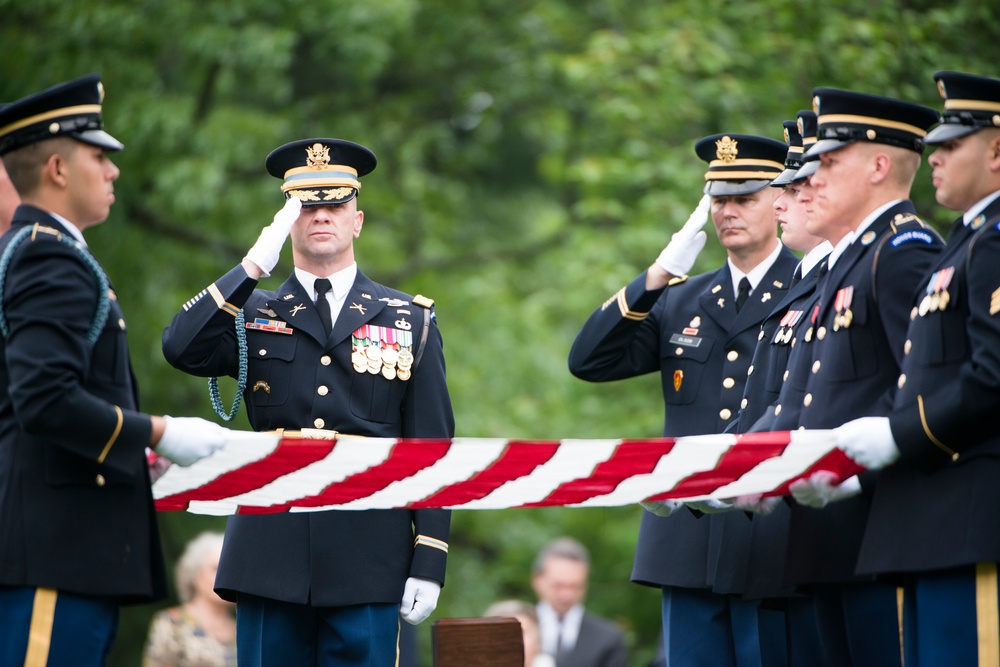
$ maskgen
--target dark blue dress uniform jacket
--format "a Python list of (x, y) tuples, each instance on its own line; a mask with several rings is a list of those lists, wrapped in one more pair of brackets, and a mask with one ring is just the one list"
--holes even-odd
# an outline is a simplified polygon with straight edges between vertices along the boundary
[(880, 473), (858, 564), (859, 573), (879, 573), (925, 571), (1000, 560), (1000, 429), (997, 425), (1000, 403), (1000, 200), (994, 200), (968, 228), (959, 222), (931, 273), (953, 268), (946, 307), (921, 312), (918, 306), (930, 287), (933, 292), (932, 275), (926, 276), (913, 302), (900, 383), (889, 423), (901, 454), (900, 460)]
[[(782, 568), (775, 563), (783, 563), (789, 508), (781, 503), (768, 515), (749, 516), (742, 512), (730, 512), (711, 516), (710, 557), (714, 562), (713, 590), (718, 593), (741, 594), (748, 599), (783, 596), (789, 593), (781, 587)], [(765, 426), (773, 416), (774, 405), (785, 383), (789, 358), (798, 345), (801, 350), (802, 336), (814, 305), (819, 297), (816, 287), (819, 276), (825, 273), (825, 259), (790, 288), (784, 297), (762, 323), (744, 391), (740, 414), (728, 430), (736, 433), (773, 430)]]
[[(814, 333), (813, 356), (798, 422), (807, 429), (831, 429), (858, 417), (886, 415), (890, 409), (897, 384), (913, 296), (943, 246), (939, 236), (916, 217), (911, 203), (907, 199), (888, 208), (847, 248), (825, 277)], [(792, 505), (786, 584), (846, 583), (856, 580), (854, 570), (869, 508), (874, 473), (862, 474), (862, 494), (818, 509)], [(853, 287), (850, 305), (852, 316), (849, 326), (836, 326), (838, 292)]]
[[(429, 309), (414, 304), (410, 296), (377, 284), (359, 272), (331, 334), (326, 335), (312, 300), (293, 275), (276, 291), (255, 290), (256, 283), (239, 265), (190, 302), (176, 316), (163, 335), (163, 351), (170, 364), (195, 376), (238, 376), (238, 350), (233, 317), (241, 307), (247, 323), (259, 317), (286, 322), (291, 334), (246, 329), (249, 361), (245, 397), (250, 422), (255, 430), (321, 428), (357, 436), (451, 438), (454, 433), (454, 422), (446, 381), (441, 335)], [(315, 606), (398, 603), (409, 575), (444, 583), (450, 513), (445, 510), (369, 510), (232, 516), (229, 521), (215, 588), (222, 596), (233, 600), (241, 592), (277, 600)], [(414, 357), (419, 359), (407, 381), (354, 371), (352, 364), (352, 334), (365, 324), (412, 332)]]
[(145, 454), (151, 431), (150, 418), (138, 411), (138, 397), (129, 357), (124, 316), (112, 292), (109, 315), (94, 345), (87, 338), (99, 304), (99, 283), (92, 267), (59, 235), (77, 243), (48, 213), (24, 204), (16, 210), (12, 228), (0, 240), (0, 254), (20, 230), (30, 226), (34, 231), (15, 249), (5, 275), (2, 309), (9, 327), (9, 337), (0, 339), (0, 586), (49, 587), (79, 595), (112, 597), (120, 602), (147, 601), (165, 596), (166, 583)]
[[(721, 433), (738, 412), (761, 322), (784, 296), (798, 259), (785, 247), (738, 314), (735, 308), (735, 300), (728, 263), (719, 270), (694, 277), (659, 291), (645, 291), (645, 272), (620, 291), (589, 317), (568, 355), (572, 374), (587, 381), (612, 381), (660, 371), (665, 405), (664, 437)], [(704, 588), (709, 586), (708, 559), (709, 523), (684, 510), (664, 519), (644, 511), (631, 580), (647, 585)]]

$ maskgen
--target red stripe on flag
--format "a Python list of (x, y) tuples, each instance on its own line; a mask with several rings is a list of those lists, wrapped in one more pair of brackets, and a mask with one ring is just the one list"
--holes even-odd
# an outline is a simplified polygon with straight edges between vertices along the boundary
[(301, 468), (324, 458), (332, 451), (334, 444), (332, 440), (282, 438), (273, 452), (263, 458), (222, 474), (204, 485), (184, 492), (165, 497), (156, 501), (157, 511), (183, 510), (187, 508), (189, 502), (222, 500), (255, 490), (286, 474), (292, 473)]
[(392, 483), (406, 478), (435, 463), (445, 455), (450, 447), (450, 439), (407, 439), (394, 445), (390, 454), (382, 463), (328, 486), (315, 495), (281, 504), (264, 507), (239, 507), (238, 514), (252, 514), (282, 512), (287, 511), (293, 506), (302, 508), (344, 504), (369, 496), (383, 489)]
[(536, 468), (551, 459), (559, 448), (559, 443), (537, 441), (511, 440), (501, 454), (492, 464), (469, 479), (445, 487), (422, 500), (408, 505), (415, 509), (430, 507), (446, 507), (459, 505), (483, 498), (507, 482), (528, 475)]
[(833, 472), (837, 477), (837, 483), (842, 482), (848, 478), (866, 469), (851, 460), (840, 448), (834, 448), (806, 470), (803, 474), (787, 481), (769, 493), (764, 494), (769, 496), (790, 495), (789, 485), (797, 480), (810, 477), (813, 473), (821, 470)]
[(786, 432), (744, 434), (738, 435), (735, 444), (723, 454), (718, 463), (713, 469), (693, 474), (684, 479), (669, 491), (652, 496), (647, 500), (656, 501), (668, 499), (693, 497), (710, 494), (720, 487), (737, 480), (764, 460), (781, 454), (790, 443), (790, 433)]
[(615, 490), (622, 481), (633, 476), (650, 473), (654, 470), (661, 457), (674, 448), (674, 438), (660, 438), (662, 439), (625, 440), (617, 447), (609, 459), (597, 465), (592, 474), (587, 477), (564, 483), (541, 501), (524, 505), (524, 507), (577, 504), (593, 497), (608, 494)]

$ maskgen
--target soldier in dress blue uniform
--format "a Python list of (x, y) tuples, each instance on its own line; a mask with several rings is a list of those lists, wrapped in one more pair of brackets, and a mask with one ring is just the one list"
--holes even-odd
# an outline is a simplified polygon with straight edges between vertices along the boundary
[[(828, 88), (814, 90), (814, 107), (818, 114), (818, 140), (805, 154), (810, 179), (806, 204), (808, 229), (833, 243), (818, 305), (812, 310), (806, 335), (812, 354), (800, 406), (780, 406), (798, 409), (798, 426), (820, 429), (833, 428), (852, 418), (887, 413), (896, 387), (912, 296), (943, 245), (939, 237), (917, 217), (907, 196), (920, 162), (926, 133), (939, 117), (933, 109), (889, 98)], [(812, 591), (824, 655), (831, 665), (889, 665), (901, 663), (895, 586), (853, 574), (871, 495), (872, 473), (833, 486), (823, 472), (792, 485), (791, 492), (799, 504), (792, 506), (785, 582)]]
[(1000, 104), (1000, 79), (946, 71), (934, 75), (944, 101), (943, 122), (930, 132), (925, 141), (936, 148), (929, 158), (938, 203), (961, 214), (953, 225), (947, 247), (924, 276), (909, 306), (910, 319), (894, 405), (889, 417), (863, 418), (837, 429), (838, 441), (848, 454), (871, 470), (888, 466), (879, 476), (857, 566), (859, 575), (886, 574), (905, 577), (903, 626), (906, 665), (997, 665), (1000, 654), (997, 566), (1000, 556), (1000, 438), (995, 423), (1000, 404)]
[[(375, 169), (376, 156), (365, 147), (344, 140), (320, 138), (293, 142), (275, 149), (266, 159), (267, 172), (282, 179), (286, 202), (243, 261), (183, 307), (163, 335), (163, 353), (173, 366), (195, 375), (245, 377), (244, 396), (250, 421), (255, 431), (316, 429), (370, 437), (449, 438), (455, 433), (440, 336), (430, 298), (409, 295), (375, 283), (358, 270), (352, 244), (361, 231), (365, 215), (356, 206), (361, 177)], [(215, 587), (221, 596), (237, 602), (237, 640), (240, 666), (395, 665), (400, 618), (418, 624), (432, 612), (444, 581), (450, 513), (444, 510), (381, 510), (233, 516), (229, 523)], [(258, 289), (258, 278), (269, 276), (290, 233), (295, 270), (276, 291)], [(238, 362), (244, 336), (247, 364)]]
[[(778, 241), (773, 203), (778, 191), (767, 186), (782, 170), (787, 147), (781, 142), (751, 135), (719, 134), (699, 140), (694, 149), (707, 164), (705, 198), (651, 266), (597, 309), (585, 324), (568, 355), (572, 374), (589, 381), (612, 381), (654, 372), (661, 372), (665, 409), (664, 436), (680, 436), (722, 432), (738, 411), (760, 323), (785, 295), (798, 258)], [(644, 511), (631, 580), (663, 589), (664, 638), (669, 665), (697, 661), (707, 665), (760, 664), (755, 607), (711, 592), (708, 567), (709, 523), (686, 509), (669, 516), (673, 502), (647, 505), (658, 513)], [(691, 277), (687, 275), (707, 238), (703, 228), (709, 208), (720, 241), (729, 258), (719, 270)], [(734, 634), (747, 639), (734, 647)], [(733, 625), (748, 630), (734, 632)]]
[(165, 578), (146, 457), (148, 446), (178, 463), (189, 464), (223, 445), (227, 430), (206, 420), (152, 416), (139, 411), (137, 389), (130, 362), (125, 320), (113, 287), (85, 241), (83, 231), (104, 221), (108, 216), (119, 171), (107, 155), (124, 147), (103, 129), (101, 79), (97, 74), (63, 83), (0, 109), (0, 155), (22, 202), (14, 212), (12, 227), (0, 239), (0, 530), (0, 665), (103, 666), (116, 632), (119, 604), (153, 601), (165, 596)]
[[(784, 170), (770, 185), (782, 189), (774, 203), (784, 245), (804, 255), (793, 273), (790, 288), (761, 325), (757, 344), (748, 373), (739, 415), (730, 428), (730, 432), (768, 431), (776, 400), (787, 376), (788, 360), (805, 329), (806, 315), (818, 298), (817, 283), (821, 274), (825, 273), (825, 257), (831, 249), (829, 242), (807, 231), (804, 204), (798, 200), (798, 195), (807, 185), (804, 177), (798, 176), (803, 154), (816, 140), (816, 114), (810, 110), (798, 111), (796, 120), (783, 123), (788, 152)], [(750, 520), (742, 511), (713, 516), (713, 535), (717, 532), (715, 522), (726, 521), (715, 550), (716, 563), (713, 591), (742, 595), (744, 600), (759, 601), (758, 618), (761, 647), (765, 665), (800, 664), (802, 656), (812, 656), (817, 649), (809, 623), (801, 623), (799, 613), (788, 614), (791, 591), (781, 585), (784, 557), (784, 544), (789, 509), (781, 499), (756, 497), (736, 498), (734, 507), (759, 513)], [(796, 597), (793, 612), (800, 605)]]

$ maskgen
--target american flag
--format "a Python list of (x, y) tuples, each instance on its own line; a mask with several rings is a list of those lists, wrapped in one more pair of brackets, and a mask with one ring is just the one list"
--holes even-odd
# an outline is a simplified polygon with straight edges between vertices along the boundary
[(823, 469), (843, 479), (861, 470), (837, 448), (831, 431), (802, 431), (644, 439), (570, 439), (553, 441), (486, 438), (419, 439), (371, 438), (303, 432), (267, 433), (235, 432), (224, 448), (188, 467), (170, 466), (152, 487), (158, 510), (212, 515), (401, 508), (493, 509), (543, 506), (606, 507), (634, 504), (640, 501), (726, 499), (751, 494), (786, 495), (789, 483)]

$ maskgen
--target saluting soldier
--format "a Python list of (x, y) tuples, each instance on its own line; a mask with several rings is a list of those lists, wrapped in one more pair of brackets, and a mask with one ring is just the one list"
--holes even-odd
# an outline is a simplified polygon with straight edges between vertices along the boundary
[[(368, 148), (345, 140), (320, 138), (296, 141), (275, 149), (266, 159), (267, 172), (281, 179), (287, 202), (241, 262), (182, 308), (163, 335), (163, 351), (170, 364), (195, 375), (245, 377), (243, 392), (251, 425), (256, 431), (313, 429), (371, 437), (452, 438), (455, 424), (446, 383), (442, 342), (430, 299), (393, 290), (368, 279), (356, 266), (353, 243), (362, 231), (364, 216), (357, 203), (360, 179), (376, 167), (376, 157)], [(434, 610), (444, 580), (450, 518), (448, 510), (331, 511), (230, 517), (216, 583), (218, 594), (237, 603), (237, 641), (240, 666), (395, 665), (400, 617), (415, 625)], [(290, 233), (295, 270), (275, 291), (258, 289), (258, 280), (270, 274)]]
[(1000, 442), (995, 420), (1000, 407), (1000, 112), (1000, 79), (946, 71), (934, 75), (944, 101), (943, 122), (930, 132), (925, 141), (936, 148), (929, 158), (938, 204), (962, 213), (951, 229), (948, 246), (926, 274), (910, 304), (910, 319), (893, 411), (886, 417), (857, 419), (836, 431), (843, 448), (862, 465), (875, 470), (888, 465), (880, 474), (857, 566), (858, 574), (901, 574), (907, 577), (902, 603), (906, 665), (997, 665), (1000, 655), (997, 567), (1000, 554)]
[[(595, 310), (577, 337), (569, 355), (569, 369), (579, 378), (591, 381), (612, 381), (654, 372), (661, 372), (665, 409), (664, 436), (680, 436), (722, 432), (738, 411), (760, 323), (785, 295), (798, 258), (778, 241), (773, 203), (778, 191), (767, 186), (782, 170), (787, 147), (782, 142), (752, 135), (719, 133), (697, 141), (696, 154), (708, 164), (704, 200), (648, 269)], [(667, 516), (678, 506), (674, 503), (648, 504), (642, 518), (632, 577), (633, 582), (662, 588), (665, 649), (669, 664), (735, 664), (737, 654), (760, 662), (755, 607), (710, 591), (708, 573), (709, 522), (686, 510)], [(708, 238), (703, 228), (709, 208), (719, 240), (727, 252), (727, 262), (717, 270), (692, 277), (687, 275)], [(734, 646), (734, 622), (738, 627), (739, 643)]]
[[(833, 242), (819, 303), (809, 315), (812, 358), (800, 407), (798, 426), (817, 429), (832, 428), (856, 416), (887, 414), (896, 387), (912, 295), (943, 245), (938, 235), (918, 218), (908, 198), (928, 130), (939, 118), (933, 109), (890, 98), (830, 88), (814, 90), (814, 107), (818, 114), (818, 140), (805, 154), (811, 174), (806, 206), (808, 228)], [(872, 472), (835, 486), (822, 473), (791, 485), (793, 495), (801, 504), (792, 506), (785, 582), (812, 591), (825, 656), (831, 665), (899, 665), (900, 653), (895, 586), (853, 574), (871, 495)]]
[(22, 203), (14, 210), (12, 226), (0, 240), (0, 665), (104, 666), (118, 627), (119, 604), (149, 602), (166, 596), (166, 583), (146, 456), (149, 446), (175, 462), (188, 465), (224, 445), (227, 430), (202, 419), (153, 416), (139, 412), (138, 393), (128, 350), (126, 321), (111, 282), (85, 240), (84, 231), (105, 221), (115, 200), (113, 183), (121, 174), (108, 155), (125, 147), (102, 128), (103, 88), (98, 74), (59, 84), (0, 109), (0, 156)]

